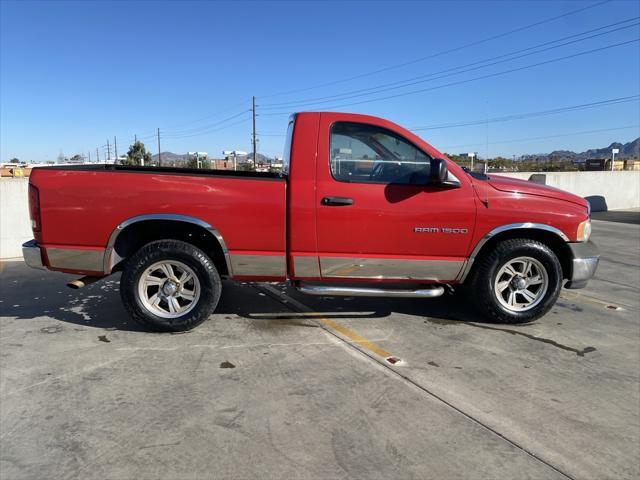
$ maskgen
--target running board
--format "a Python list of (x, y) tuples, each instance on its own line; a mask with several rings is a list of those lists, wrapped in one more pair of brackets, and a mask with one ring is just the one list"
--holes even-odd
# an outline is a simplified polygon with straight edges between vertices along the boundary
[(364, 288), (356, 287), (327, 286), (325, 285), (310, 285), (302, 283), (296, 286), (297, 290), (306, 294), (318, 296), (350, 296), (373, 297), (413, 298), (434, 298), (443, 295), (445, 290), (443, 286), (439, 286), (425, 287), (413, 290), (403, 289)]

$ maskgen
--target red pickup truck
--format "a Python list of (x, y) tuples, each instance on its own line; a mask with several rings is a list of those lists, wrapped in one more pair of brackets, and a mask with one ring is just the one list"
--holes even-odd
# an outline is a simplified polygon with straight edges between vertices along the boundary
[(289, 121), (282, 174), (108, 165), (42, 167), (32, 170), (29, 189), (30, 215), (35, 239), (22, 246), (26, 263), (33, 267), (86, 275), (74, 285), (78, 286), (122, 270), (120, 294), (131, 317), (151, 327), (171, 331), (190, 329), (204, 321), (215, 308), (221, 295), (221, 277), (254, 282), (291, 281), (302, 292), (314, 295), (378, 296), (430, 298), (442, 295), (447, 286), (462, 286), (488, 320), (509, 323), (527, 322), (542, 316), (552, 307), (562, 288), (581, 288), (594, 275), (600, 255), (590, 239), (590, 206), (583, 198), (552, 188), (520, 180), (478, 174), (464, 170), (410, 131), (383, 119), (358, 114), (305, 112), (293, 115)]

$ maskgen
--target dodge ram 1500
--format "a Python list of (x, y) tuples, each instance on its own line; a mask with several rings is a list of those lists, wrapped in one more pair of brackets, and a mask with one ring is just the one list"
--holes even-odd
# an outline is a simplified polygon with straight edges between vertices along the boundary
[(543, 315), (551, 308), (563, 288), (582, 288), (594, 274), (600, 255), (589, 239), (591, 229), (589, 204), (583, 198), (543, 185), (492, 175), (483, 175), (464, 170), (413, 133), (384, 119), (355, 114), (306, 112), (293, 115), (289, 120), (282, 173), (267, 173), (108, 165), (63, 166), (35, 168), (30, 176), (29, 203), (34, 239), (23, 246), (24, 261), (33, 267), (85, 275), (76, 287), (122, 270), (120, 294), (131, 317), (153, 328), (172, 331), (190, 329), (204, 321), (218, 304), (222, 288), (221, 277), (254, 282), (291, 281), (302, 292), (313, 295), (382, 296), (429, 298), (442, 295), (446, 286), (463, 286), (487, 320), (508, 323), (528, 322)]

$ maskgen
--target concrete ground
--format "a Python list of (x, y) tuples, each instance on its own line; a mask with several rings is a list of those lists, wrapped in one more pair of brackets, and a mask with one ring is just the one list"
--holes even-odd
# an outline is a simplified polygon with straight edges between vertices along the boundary
[(563, 291), (561, 299), (545, 318), (525, 326), (483, 324), (462, 297), (450, 296), (434, 300), (396, 299), (316, 298), (301, 296), (282, 285), (260, 286), (226, 283), (221, 305), (209, 321), (187, 334), (146, 333), (128, 321), (118, 295), (118, 277), (112, 277), (75, 292), (63, 286), (69, 275), (31, 270), (19, 262), (5, 262), (0, 277), (0, 479), (76, 478), (80, 479), (313, 478), (410, 478), (575, 479), (639, 478), (640, 470), (640, 225), (594, 221), (594, 238), (604, 254), (596, 277), (584, 291)]

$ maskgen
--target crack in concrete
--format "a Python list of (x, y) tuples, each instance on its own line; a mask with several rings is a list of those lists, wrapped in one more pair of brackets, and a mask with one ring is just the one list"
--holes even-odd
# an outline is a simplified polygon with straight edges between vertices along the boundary
[(588, 346), (581, 350), (557, 342), (551, 339), (540, 337), (516, 330), (485, 326), (487, 325), (481, 325), (469, 322), (462, 322), (465, 324), (474, 327), (484, 329), (504, 332), (513, 335), (519, 335), (532, 340), (539, 341), (543, 343), (551, 345), (562, 350), (573, 352), (578, 356), (582, 357), (587, 353), (593, 352), (597, 350), (595, 347)]

